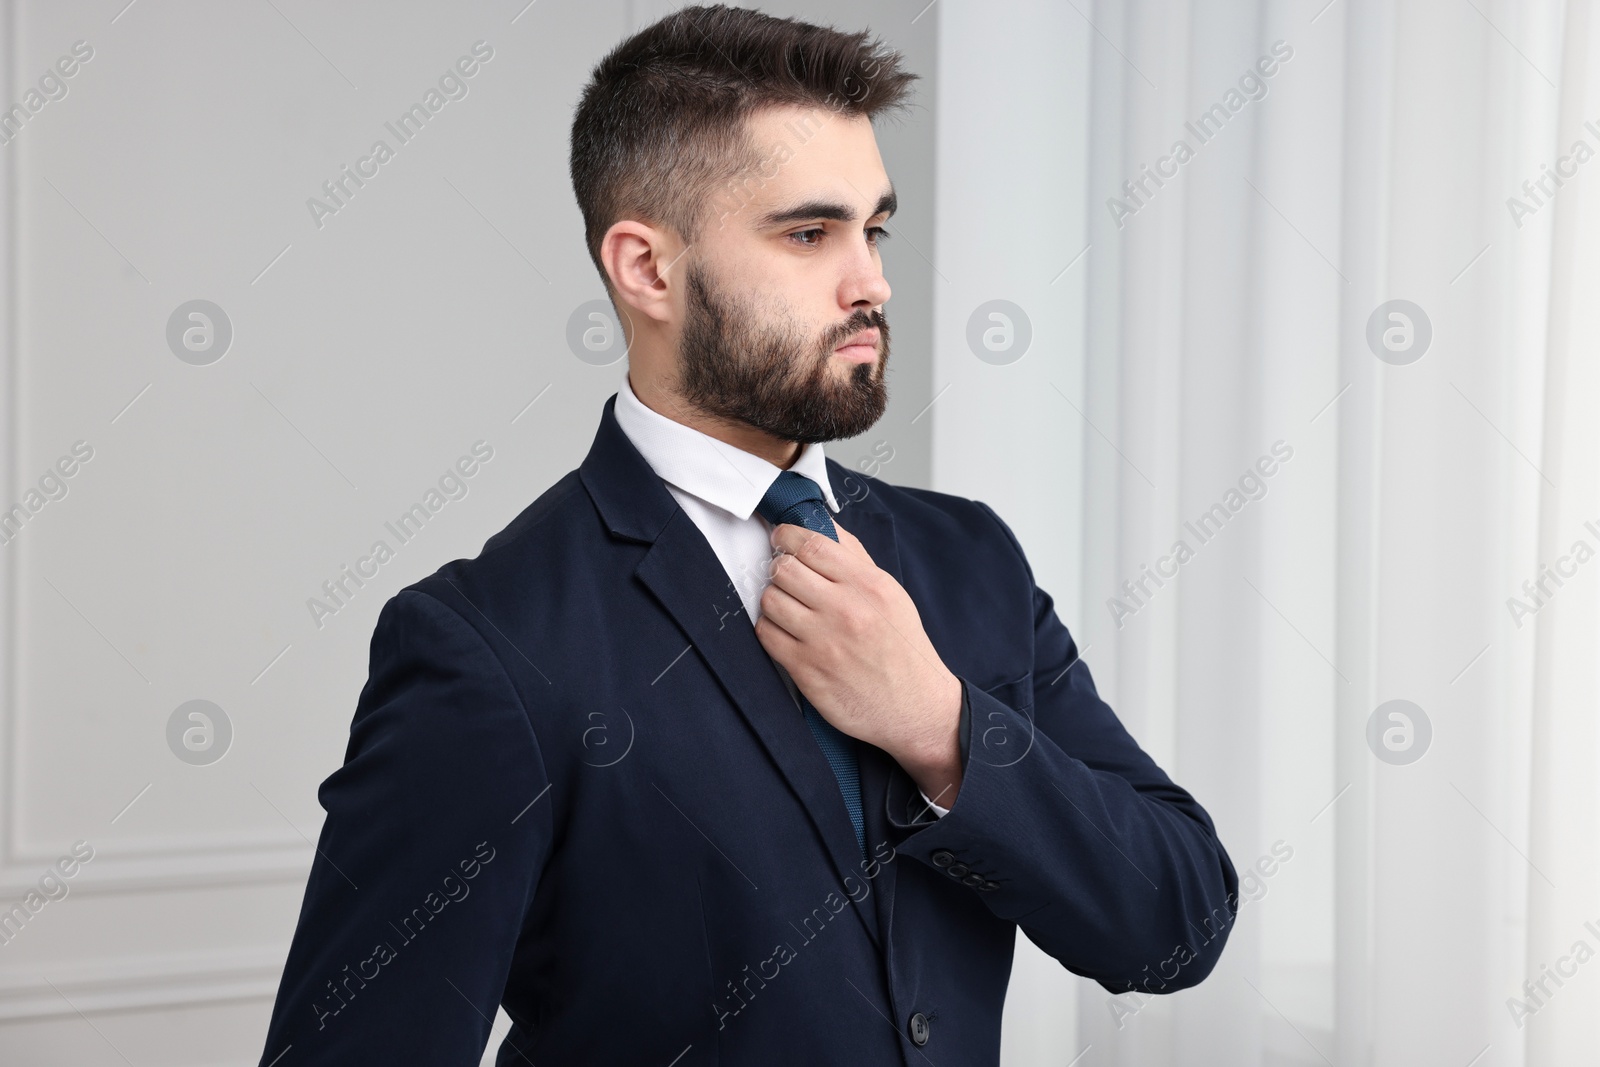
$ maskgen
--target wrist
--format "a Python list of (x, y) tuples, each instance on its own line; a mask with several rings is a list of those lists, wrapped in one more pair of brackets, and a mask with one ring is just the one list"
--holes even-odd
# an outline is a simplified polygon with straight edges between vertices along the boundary
[(960, 729), (963, 695), (962, 683), (954, 674), (946, 671), (937, 688), (938, 695), (932, 700), (924, 719), (925, 728), (903, 754), (897, 754), (896, 759), (924, 792), (942, 807), (950, 808), (960, 784), (963, 764)]

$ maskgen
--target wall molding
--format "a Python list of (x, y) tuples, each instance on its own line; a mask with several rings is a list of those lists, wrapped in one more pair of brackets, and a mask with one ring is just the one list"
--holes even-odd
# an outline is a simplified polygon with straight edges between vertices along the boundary
[(267, 1000), (274, 998), (284, 963), (281, 950), (263, 948), (244, 952), (190, 954), (110, 960), (52, 969), (41, 976), (22, 978), (0, 974), (0, 1022), (58, 1017), (193, 1007), (243, 1000)]
[[(228, 887), (246, 883), (265, 885), (306, 880), (315, 851), (313, 846), (297, 838), (292, 842), (262, 843), (232, 848), (216, 848), (190, 852), (157, 853), (133, 851), (123, 854), (97, 850), (94, 860), (80, 867), (70, 881), (71, 894), (96, 894), (161, 890), (187, 890)], [(28, 892), (49, 866), (52, 860), (32, 864), (16, 863), (0, 864), (0, 907), (7, 907)]]

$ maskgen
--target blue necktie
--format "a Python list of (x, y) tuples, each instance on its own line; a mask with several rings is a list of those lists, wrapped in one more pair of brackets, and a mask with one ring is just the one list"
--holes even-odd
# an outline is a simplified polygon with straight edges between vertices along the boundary
[[(755, 510), (774, 526), (787, 523), (801, 526), (839, 541), (820, 489), (814, 481), (792, 471), (783, 471), (769, 488)], [(855, 738), (841, 732), (823, 717), (795, 686), (805, 721), (823, 752), (840, 786), (862, 853), (866, 855), (865, 839)]]

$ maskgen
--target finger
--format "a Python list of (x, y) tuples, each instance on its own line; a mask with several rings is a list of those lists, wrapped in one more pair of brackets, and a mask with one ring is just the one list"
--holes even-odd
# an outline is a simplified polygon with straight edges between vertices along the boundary
[(796, 638), (763, 614), (757, 621), (754, 632), (761, 646), (773, 660), (782, 665), (798, 662), (802, 646)]
[(780, 552), (773, 557), (769, 568), (770, 584), (781, 589), (812, 610), (820, 610), (824, 607), (831, 592), (836, 589), (836, 584), (815, 571), (797, 556)]
[(760, 618), (781, 629), (786, 636), (796, 641), (803, 640), (810, 619), (814, 613), (797, 599), (777, 586), (773, 585), (763, 592), (760, 602), (761, 612)]
[(800, 526), (785, 523), (773, 528), (771, 542), (775, 548), (793, 555), (801, 562), (831, 581), (843, 581), (850, 577), (851, 568), (858, 563), (843, 546), (824, 535)]

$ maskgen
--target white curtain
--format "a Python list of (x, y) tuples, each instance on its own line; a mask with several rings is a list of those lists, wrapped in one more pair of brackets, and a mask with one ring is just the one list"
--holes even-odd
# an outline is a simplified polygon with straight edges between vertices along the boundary
[[(1575, 969), (1577, 941), (1600, 953), (1600, 793), (1595, 786), (1600, 755), (1596, 726), (1599, 611), (1594, 574), (1585, 573), (1537, 613), (1528, 847), (1550, 879), (1529, 879), (1526, 973), (1543, 976), (1545, 964), (1564, 972)], [(1592, 180), (1565, 187), (1551, 209), (1551, 269), (1543, 437), (1543, 467), (1554, 486), (1540, 495), (1538, 559), (1556, 564), (1582, 540), (1590, 550), (1600, 546), (1600, 455), (1600, 325), (1596, 297), (1600, 292), (1600, 207)], [(1600, 1040), (1600, 977), (1584, 969), (1560, 985), (1544, 984), (1552, 993), (1526, 1022), (1528, 1063), (1592, 1061)], [(1591, 148), (1600, 148), (1600, 139), (1586, 123), (1600, 116), (1600, 25), (1586, 3), (1575, 0), (1568, 4), (1560, 83), (1559, 151), (1566, 152), (1580, 136)], [(1573, 953), (1574, 962), (1558, 968), (1565, 953)], [(1560, 569), (1579, 569), (1575, 558)]]
[(1196, 990), (1146, 1000), (1079, 985), (1077, 1039), (1086, 1064), (1540, 1065), (1594, 1062), (1600, 1043), (1600, 823), (1597, 819), (1600, 568), (1600, 242), (1600, 30), (1585, 4), (1478, 0), (1138, 3), (1104, 0), (1078, 8), (1092, 29), (1084, 397), (1083, 580), (1078, 638), (1101, 689), (1139, 739), (1211, 812), (1250, 892), (1219, 969)]

